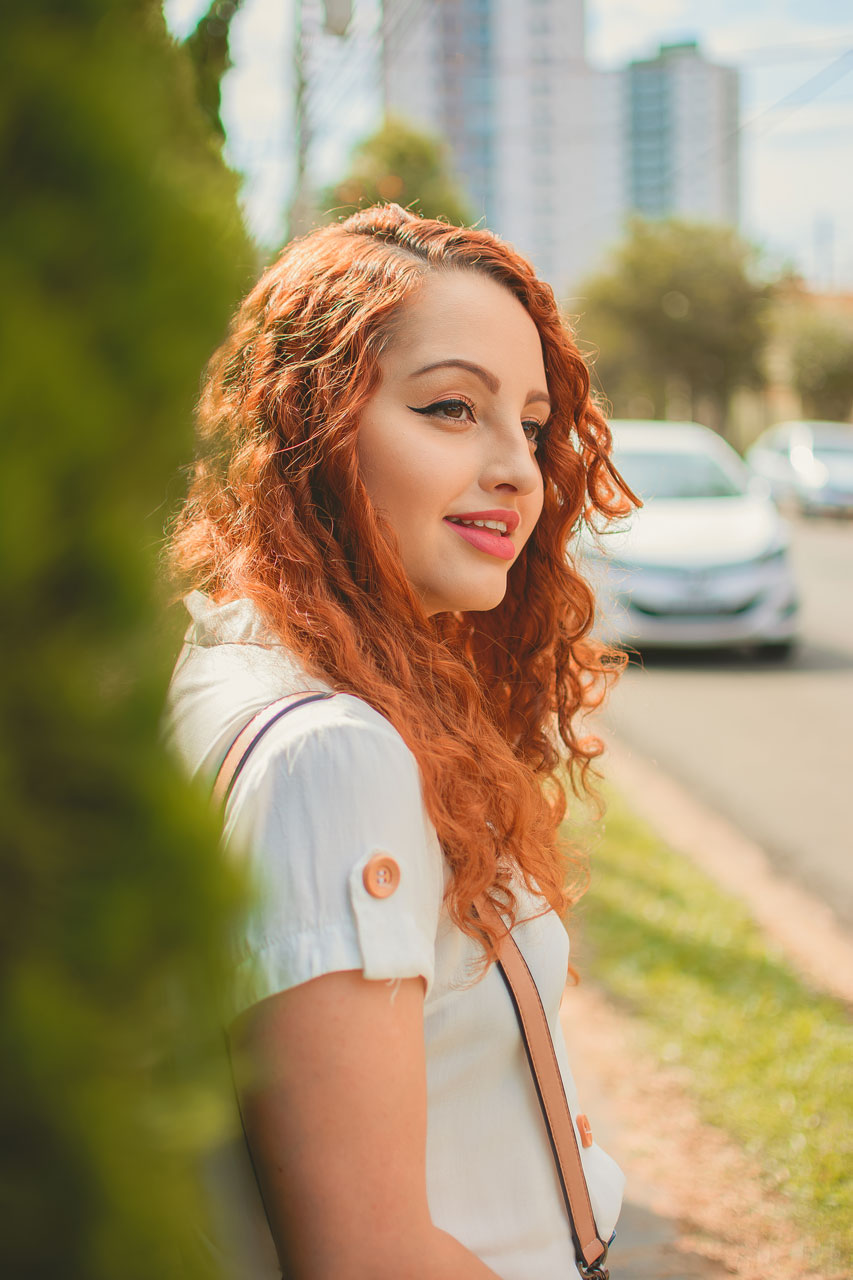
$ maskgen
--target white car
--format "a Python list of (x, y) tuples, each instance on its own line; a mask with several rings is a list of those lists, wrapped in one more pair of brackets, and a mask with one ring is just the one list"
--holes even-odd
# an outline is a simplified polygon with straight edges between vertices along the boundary
[(853, 515), (853, 424), (817, 421), (791, 421), (778, 424), (764, 431), (747, 451), (746, 460), (753, 472), (766, 480), (778, 502), (793, 504), (806, 514), (827, 514)]
[(645, 505), (615, 529), (585, 540), (580, 552), (598, 599), (598, 635), (611, 642), (637, 648), (750, 647), (780, 656), (791, 650), (797, 630), (798, 598), (789, 552), (789, 530), (763, 481), (754, 479), (737, 453), (717, 434), (698, 424), (624, 420), (612, 422), (615, 464)]

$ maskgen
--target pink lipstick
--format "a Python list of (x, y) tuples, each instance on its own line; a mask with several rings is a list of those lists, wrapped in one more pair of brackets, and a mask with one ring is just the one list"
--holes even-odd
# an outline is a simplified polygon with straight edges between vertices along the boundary
[[(515, 548), (509, 535), (518, 527), (521, 518), (517, 512), (507, 509), (497, 509), (470, 513), (459, 513), (445, 518), (445, 523), (449, 524), (457, 533), (478, 550), (505, 560), (512, 560), (515, 555)], [(473, 523), (474, 521), (500, 523), (505, 526), (506, 532)]]

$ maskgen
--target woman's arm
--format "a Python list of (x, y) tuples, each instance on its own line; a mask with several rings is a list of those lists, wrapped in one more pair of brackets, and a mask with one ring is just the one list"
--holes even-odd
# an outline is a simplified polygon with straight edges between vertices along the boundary
[(394, 984), (365, 980), (360, 972), (336, 972), (264, 1000), (239, 1018), (232, 1029), (232, 1055), (246, 1134), (278, 1251), (289, 1280), (495, 1280), (497, 1274), (429, 1219), (426, 1188), (426, 1081), (423, 1033), (423, 981), (417, 977)]

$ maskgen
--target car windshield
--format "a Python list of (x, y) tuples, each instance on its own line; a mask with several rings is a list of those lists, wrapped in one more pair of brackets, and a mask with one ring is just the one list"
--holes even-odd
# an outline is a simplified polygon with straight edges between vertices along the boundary
[(703, 452), (673, 451), (642, 451), (638, 449), (622, 449), (616, 453), (614, 460), (627, 482), (642, 499), (703, 499), (742, 496), (746, 490), (745, 483), (723, 467), (714, 457)]
[(830, 446), (816, 445), (814, 449), (814, 456), (821, 461), (853, 461), (853, 444), (846, 446), (841, 444)]

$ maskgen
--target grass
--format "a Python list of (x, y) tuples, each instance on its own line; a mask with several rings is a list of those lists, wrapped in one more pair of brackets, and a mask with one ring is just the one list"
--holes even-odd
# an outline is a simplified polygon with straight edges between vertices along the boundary
[(706, 1120), (719, 1125), (748, 1150), (790, 1202), (796, 1218), (823, 1251), (826, 1265), (849, 1264), (853, 1249), (853, 1023), (844, 1005), (811, 989), (789, 968), (778, 949), (766, 940), (739, 903), (719, 889), (684, 857), (672, 851), (613, 795), (593, 853), (593, 882), (578, 914), (591, 963), (587, 966), (610, 994), (645, 1021), (654, 1049), (666, 1060), (690, 1068), (690, 1088)]

